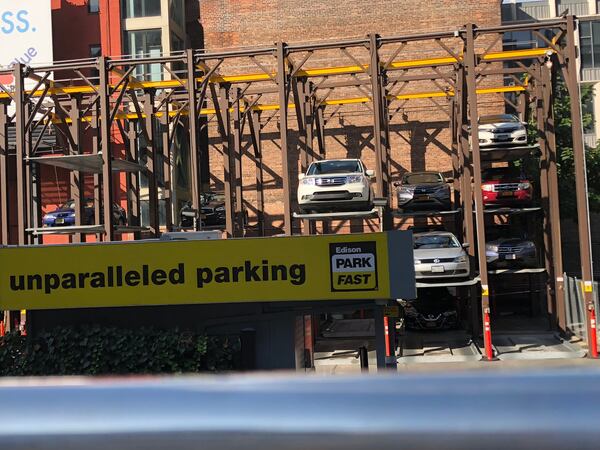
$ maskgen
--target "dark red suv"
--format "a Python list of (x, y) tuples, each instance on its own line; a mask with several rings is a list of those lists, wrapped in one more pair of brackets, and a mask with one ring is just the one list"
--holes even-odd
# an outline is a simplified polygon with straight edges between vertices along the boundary
[(483, 204), (493, 206), (525, 206), (531, 203), (533, 193), (532, 186), (526, 175), (521, 172), (518, 168), (512, 167), (502, 167), (500, 168), (490, 168), (483, 171), (482, 176), (482, 184)]

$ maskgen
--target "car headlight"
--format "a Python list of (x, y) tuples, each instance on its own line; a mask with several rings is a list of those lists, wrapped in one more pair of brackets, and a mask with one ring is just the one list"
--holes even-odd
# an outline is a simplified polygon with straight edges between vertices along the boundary
[(73, 213), (69, 213), (68, 217), (70, 218), (74, 218), (76, 216), (75, 212), (71, 212)]
[(528, 241), (524, 243), (524, 247), (528, 248), (532, 248), (536, 246), (535, 245), (533, 242), (529, 241)]
[(530, 184), (529, 182), (518, 183), (518, 189), (521, 190), (525, 190), (529, 189), (531, 185)]
[(443, 316), (448, 317), (457, 315), (457, 312), (455, 311), (447, 311), (443, 313)]
[(399, 190), (400, 193), (409, 194), (413, 194), (413, 189), (412, 189), (408, 187), (400, 187)]
[(454, 262), (459, 263), (463, 263), (467, 261), (467, 259), (466, 255), (462, 255), (454, 259)]
[(493, 190), (493, 185), (489, 184), (482, 184), (482, 190), (488, 192), (492, 192)]
[(307, 177), (302, 180), (302, 184), (305, 185), (315, 185), (315, 178), (313, 177)]
[(346, 181), (348, 184), (357, 183), (362, 183), (362, 176), (360, 175), (349, 175), (351, 176), (347, 176)]
[(54, 219), (57, 217), (53, 214), (49, 213), (44, 216), (47, 219)]
[(421, 260), (417, 259), (414, 259), (414, 264), (421, 264)]
[(220, 212), (224, 212), (225, 211), (225, 207), (223, 206), (218, 206), (220, 207), (216, 207), (215, 210), (216, 211)]
[(498, 250), (498, 246), (496, 245), (486, 245), (486, 249), (493, 252), (497, 252)]

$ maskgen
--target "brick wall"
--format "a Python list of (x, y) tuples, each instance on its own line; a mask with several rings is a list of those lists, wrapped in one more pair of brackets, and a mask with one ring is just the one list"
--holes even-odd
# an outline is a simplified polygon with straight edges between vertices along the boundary
[[(276, 2), (264, 0), (201, 0), (200, 15), (206, 49), (213, 50), (244, 46), (269, 45), (281, 40), (290, 43), (361, 37), (369, 33), (377, 33), (383, 36), (403, 35), (455, 29), (469, 22), (482, 26), (500, 26), (500, 2), (495, 0), (417, 2), (402, 0), (353, 0), (338, 2), (283, 0)], [(392, 120), (390, 130), (392, 166), (392, 180), (398, 179), (406, 170), (439, 170), (451, 177), (450, 134), (447, 115), (439, 110), (428, 100), (410, 101)], [(373, 116), (367, 106), (345, 106), (332, 116), (326, 127), (327, 158), (360, 157), (370, 169), (375, 167), (373, 146)], [(263, 154), (267, 226), (272, 234), (281, 231), (283, 200), (279, 131), (274, 120), (263, 129)], [(251, 215), (255, 204), (255, 168), (251, 157), (248, 130), (242, 143), (246, 151), (243, 161), (244, 198)], [(215, 126), (209, 126), (211, 181), (215, 189), (222, 189), (223, 163), (220, 140)], [(434, 42), (409, 43), (395, 59), (423, 58), (448, 55)], [(350, 58), (339, 51), (326, 51), (313, 54), (305, 65), (310, 68), (355, 64)], [(299, 160), (297, 129), (292, 110), (290, 116), (289, 159), (292, 193), (296, 191)], [(247, 59), (222, 65), (222, 73), (245, 73), (260, 72), (259, 68)], [(498, 111), (502, 106), (499, 97), (482, 98), (482, 111)], [(438, 90), (432, 83), (411, 83), (402, 93)], [(347, 222), (334, 225), (339, 231), (360, 230), (363, 224)], [(368, 63), (368, 53), (363, 49), (350, 49), (351, 53), (361, 62)], [(359, 92), (338, 91), (329, 98), (364, 96)], [(389, 57), (396, 47), (390, 46), (379, 51), (383, 60)], [(274, 59), (261, 58), (262, 65), (274, 71)], [(276, 102), (274, 97), (261, 98), (262, 103)], [(461, 50), (452, 43), (445, 42), (455, 51)], [(482, 84), (502, 84), (501, 79)], [(478, 46), (482, 49), (490, 43), (481, 41)], [(293, 227), (299, 231), (300, 224), (297, 220)], [(328, 107), (326, 116), (335, 111)], [(294, 55), (297, 62), (304, 55)], [(443, 104), (447, 101), (439, 98), (438, 103)]]

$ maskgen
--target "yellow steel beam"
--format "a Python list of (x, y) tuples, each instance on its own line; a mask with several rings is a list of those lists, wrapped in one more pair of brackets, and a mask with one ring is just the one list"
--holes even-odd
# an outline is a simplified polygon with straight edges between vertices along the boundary
[[(351, 66), (329, 67), (299, 70), (296, 76), (319, 77), (337, 75), (361, 73), (368, 70), (369, 66), (355, 65)], [(550, 52), (554, 53), (553, 48), (539, 48), (488, 53), (481, 58), (485, 60), (497, 60), (520, 59), (546, 55)], [(389, 65), (388, 70), (393, 70), (449, 64), (459, 62), (455, 57), (442, 57), (440, 58), (427, 58), (393, 62)], [(266, 81), (276, 78), (276, 72), (262, 73), (231, 75), (217, 75), (210, 78), (210, 82), (217, 83), (236, 83)], [(171, 89), (185, 86), (187, 81), (173, 79), (169, 80), (136, 82), (135, 87), (150, 89)], [(94, 94), (94, 90), (91, 86), (83, 85), (79, 86), (54, 86), (49, 89), (48, 94), (53, 95)], [(45, 90), (40, 89), (33, 93), (32, 97), (40, 97)], [(8, 94), (0, 91), (0, 99), (10, 98)], [(204, 77), (200, 77), (197, 81), (202, 82)], [(32, 93), (27, 90), (27, 94)]]

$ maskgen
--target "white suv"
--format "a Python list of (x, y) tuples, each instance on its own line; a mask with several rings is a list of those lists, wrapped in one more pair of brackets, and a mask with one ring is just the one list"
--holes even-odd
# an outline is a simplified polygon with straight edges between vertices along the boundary
[(370, 180), (374, 175), (373, 170), (366, 170), (362, 162), (358, 159), (317, 160), (309, 166), (306, 174), (300, 174), (297, 195), (299, 207), (303, 213), (339, 210), (352, 211), (368, 210), (372, 208), (373, 200), (373, 192), (371, 187)]

